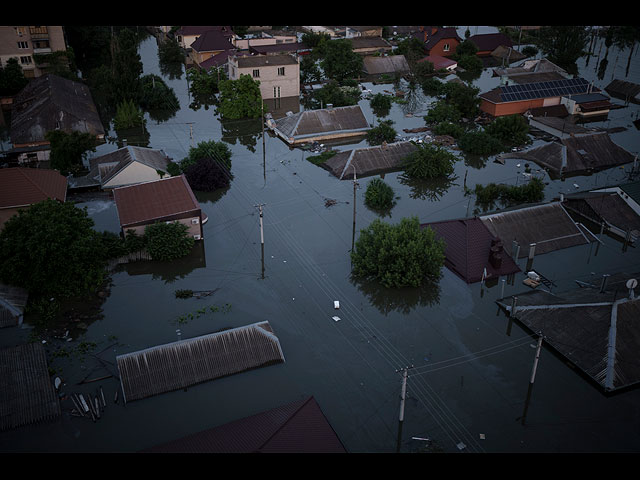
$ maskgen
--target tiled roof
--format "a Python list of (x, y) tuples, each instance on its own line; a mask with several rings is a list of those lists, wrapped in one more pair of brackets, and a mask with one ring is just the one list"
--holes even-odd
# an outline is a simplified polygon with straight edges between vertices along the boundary
[(161, 445), (153, 447), (144, 451), (150, 453), (346, 453), (345, 449), (313, 397), (309, 397), (301, 400), (207, 430)]
[(136, 185), (117, 188), (113, 191), (118, 215), (121, 226), (153, 221), (181, 213), (200, 211), (200, 207), (184, 175), (168, 178)]
[(481, 281), (485, 268), (487, 274), (486, 278), (493, 278), (517, 272), (521, 270), (511, 257), (503, 250), (495, 252), (500, 258), (499, 263), (492, 264), (490, 260), (493, 243), (497, 243), (500, 239), (493, 235), (479, 218), (464, 219), (436, 222), (422, 225), (423, 227), (430, 226), (436, 233), (436, 237), (444, 239), (446, 244), (445, 257), (445, 266), (451, 270), (468, 283), (473, 283)]
[(429, 55), (418, 61), (418, 63), (427, 61), (432, 63), (437, 71), (442, 68), (446, 68), (453, 65), (457, 65), (457, 62), (448, 58), (442, 56), (436, 55)]
[(498, 46), (505, 46), (512, 47), (513, 43), (510, 38), (505, 35), (501, 33), (492, 33), (488, 34), (479, 34), (470, 36), (468, 40), (474, 43), (478, 47), (479, 51), (491, 51), (495, 50)]
[(65, 201), (66, 197), (67, 183), (67, 179), (55, 170), (45, 169), (39, 169), (15, 167), (11, 168), (0, 169), (0, 208), (4, 208), (29, 205), (42, 201), (49, 198)]
[(220, 30), (208, 30), (203, 33), (191, 44), (191, 48), (195, 51), (204, 52), (233, 49), (234, 47), (229, 38), (230, 37)]

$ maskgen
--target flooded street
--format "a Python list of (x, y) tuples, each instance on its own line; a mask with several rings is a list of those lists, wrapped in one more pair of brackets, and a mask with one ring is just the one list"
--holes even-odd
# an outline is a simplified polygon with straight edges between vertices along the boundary
[[(550, 349), (543, 347), (530, 400), (526, 402), (537, 338), (497, 309), (501, 286), (468, 285), (444, 266), (439, 284), (421, 289), (395, 290), (351, 279), (350, 253), (353, 237), (353, 182), (338, 179), (306, 159), (312, 152), (289, 148), (283, 141), (267, 134), (263, 143), (261, 121), (220, 122), (214, 108), (191, 110), (186, 78), (170, 79), (159, 71), (156, 39), (150, 36), (139, 47), (145, 72), (162, 76), (181, 102), (176, 115), (161, 124), (147, 117), (148, 145), (163, 150), (176, 161), (186, 157), (190, 146), (207, 140), (225, 141), (231, 150), (233, 179), (228, 190), (195, 194), (209, 219), (204, 226), (204, 240), (189, 256), (171, 263), (136, 262), (114, 270), (101, 318), (86, 325), (71, 341), (52, 339), (46, 346), (49, 353), (64, 348), (70, 355), (48, 355), (49, 365), (63, 381), (62, 393), (93, 393), (102, 386), (108, 405), (98, 422), (70, 416), (72, 404), (62, 401), (62, 417), (57, 422), (0, 432), (0, 452), (135, 452), (313, 395), (348, 452), (390, 453), (397, 449), (402, 368), (410, 367), (400, 450), (407, 453), (422, 448), (426, 437), (445, 452), (640, 452), (640, 389), (607, 396)], [(114, 376), (86, 384), (86, 380), (117, 374), (116, 356), (154, 346), (268, 320), (283, 349), (285, 362), (125, 404), (113, 401), (120, 382)], [(383, 176), (398, 199), (386, 221), (394, 223), (414, 214), (422, 223), (472, 216), (476, 210), (472, 196), (465, 196), (464, 187), (495, 182), (514, 184), (527, 180), (519, 160), (507, 160), (504, 166), (489, 159), (466, 158), (456, 150), (455, 182), (424, 185), (403, 183), (401, 171)], [(575, 280), (599, 280), (602, 274), (640, 270), (638, 246), (623, 252), (620, 241), (606, 235), (599, 249), (589, 244), (535, 256), (534, 268), (556, 283), (558, 292), (576, 287)], [(630, 165), (590, 175), (552, 181), (544, 172), (546, 201), (557, 195), (628, 182)], [(631, 122), (639, 117), (640, 105), (611, 110), (607, 120), (589, 126), (627, 128), (611, 135), (612, 140), (635, 155), (640, 149), (640, 133)], [(423, 117), (433, 99), (418, 91), (411, 112), (395, 102), (388, 117), (397, 131), (425, 126)], [(109, 198), (93, 198), (77, 204), (86, 207), (98, 230), (119, 231), (115, 206)], [(364, 192), (371, 177), (360, 179), (356, 197), (356, 235), (380, 215), (364, 206)], [(598, 80), (593, 57), (587, 67), (584, 57), (579, 62), (581, 75), (603, 89), (612, 79), (616, 49), (612, 48), (604, 80)], [(624, 74), (628, 52), (622, 51), (615, 65), (615, 77), (640, 84), (640, 58), (635, 53), (628, 78)], [(30, 327), (0, 330), (0, 348), (29, 341)], [(207, 313), (182, 322), (178, 318), (207, 306), (230, 304), (230, 312)], [(215, 290), (209, 297), (184, 299), (174, 297), (176, 289)], [(500, 84), (487, 68), (474, 83), (483, 92)], [(258, 204), (264, 204), (264, 279), (262, 273)], [(514, 285), (506, 284), (505, 297), (528, 290), (517, 274)], [(370, 124), (379, 122), (366, 99), (359, 102)], [(362, 84), (374, 93), (393, 90), (393, 85)], [(115, 142), (99, 146), (96, 156), (118, 149)], [(369, 145), (364, 141), (334, 147), (341, 151)], [(78, 352), (83, 344), (94, 346), (88, 353)]]

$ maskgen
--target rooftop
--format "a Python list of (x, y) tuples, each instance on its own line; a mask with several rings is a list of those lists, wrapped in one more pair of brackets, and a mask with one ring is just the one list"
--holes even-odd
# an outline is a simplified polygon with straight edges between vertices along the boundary
[(0, 208), (6, 208), (31, 205), (49, 198), (55, 199), (61, 201), (65, 201), (67, 188), (67, 179), (56, 170), (15, 167), (0, 169)]

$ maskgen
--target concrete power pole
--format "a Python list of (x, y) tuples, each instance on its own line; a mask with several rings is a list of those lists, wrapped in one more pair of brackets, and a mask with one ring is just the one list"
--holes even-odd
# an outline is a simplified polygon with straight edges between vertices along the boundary
[(263, 208), (264, 204), (254, 205), (259, 208), (260, 235), (261, 239), (261, 266), (262, 264), (261, 273), (261, 278), (264, 279), (265, 266), (264, 265), (264, 243), (263, 220)]
[(398, 436), (397, 439), (396, 453), (399, 453), (400, 451), (402, 440), (402, 428), (404, 420), (404, 412), (406, 396), (406, 389), (408, 374), (408, 368), (412, 367), (406, 367), (400, 371), (404, 372), (403, 373), (403, 378), (400, 398), (401, 400), (399, 418)]

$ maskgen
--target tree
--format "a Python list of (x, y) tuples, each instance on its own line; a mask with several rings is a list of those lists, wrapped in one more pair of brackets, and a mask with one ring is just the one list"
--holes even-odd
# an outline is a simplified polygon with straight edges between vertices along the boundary
[(320, 63), (326, 77), (341, 82), (347, 79), (360, 77), (363, 67), (363, 57), (353, 51), (351, 41), (347, 39), (341, 39), (339, 40), (334, 40), (324, 43), (324, 56)]
[(300, 67), (301, 83), (311, 83), (320, 81), (322, 78), (322, 74), (315, 58), (311, 55), (306, 55), (302, 57), (300, 63)]
[(480, 111), (479, 106), (481, 101), (478, 96), (479, 88), (466, 85), (455, 82), (448, 82), (444, 88), (444, 97), (446, 102), (454, 107), (460, 113), (462, 117), (469, 118), (474, 118)]
[(351, 254), (352, 264), (352, 274), (356, 277), (376, 280), (386, 287), (417, 287), (423, 284), (426, 280), (439, 278), (444, 261), (445, 241), (435, 238), (435, 232), (429, 227), (422, 229), (417, 217), (404, 218), (397, 224), (391, 225), (376, 219), (365, 229), (361, 230), (360, 235)]
[(502, 144), (509, 147), (523, 145), (531, 142), (528, 136), (529, 131), (529, 127), (528, 123), (522, 115), (515, 114), (499, 117), (485, 127), (485, 131), (490, 135), (500, 140)]
[(391, 97), (382, 93), (376, 93), (370, 100), (370, 105), (372, 109), (374, 114), (379, 117), (383, 117), (388, 115), (392, 105), (392, 101)]
[(244, 74), (235, 80), (220, 80), (219, 85), (220, 93), (219, 104), (217, 108), (221, 116), (227, 119), (254, 118), (259, 118), (262, 114), (262, 99), (260, 89), (260, 82), (255, 80), (249, 75)]
[(418, 148), (407, 156), (404, 162), (404, 168), (406, 176), (413, 179), (429, 179), (450, 176), (454, 171), (454, 164), (457, 159), (454, 155), (443, 148), (430, 144), (421, 144)]
[(189, 166), (195, 164), (199, 160), (203, 158), (210, 158), (216, 160), (230, 172), (231, 166), (231, 151), (226, 143), (222, 142), (217, 142), (213, 140), (198, 143), (196, 147), (190, 147), (188, 154), (181, 162), (180, 165), (182, 172), (185, 172)]
[(3, 68), (0, 64), (0, 96), (12, 96), (18, 93), (28, 84), (28, 80), (24, 75), (24, 73), (16, 57), (10, 57)]
[(114, 118), (114, 128), (117, 130), (133, 128), (144, 125), (146, 123), (143, 112), (136, 105), (133, 100), (125, 100), (118, 104), (116, 114)]
[(61, 203), (55, 200), (47, 199), (20, 211), (6, 222), (0, 234), (0, 279), (4, 282), (27, 289), (34, 298), (63, 298), (75, 296), (95, 291), (106, 279), (106, 254), (98, 232), (93, 230), (94, 222), (87, 214), (86, 208), (80, 209), (69, 203)]
[(503, 152), (505, 148), (501, 141), (482, 130), (480, 131), (473, 131), (464, 133), (457, 139), (457, 143), (460, 149), (467, 153), (478, 155), (491, 155)]
[(461, 120), (462, 116), (459, 110), (455, 106), (448, 103), (443, 99), (440, 99), (432, 106), (424, 117), (425, 122), (428, 126), (445, 122), (457, 123)]
[(166, 261), (180, 258), (188, 254), (196, 241), (188, 233), (188, 227), (182, 223), (176, 222), (164, 223), (163, 221), (146, 226), (144, 235), (146, 242), (146, 247), (148, 252), (154, 260)]
[(380, 145), (385, 142), (389, 143), (395, 141), (397, 134), (396, 130), (393, 127), (393, 120), (387, 120), (379, 123), (379, 125), (369, 130), (366, 135), (367, 142), (371, 145)]
[(360, 88), (349, 86), (342, 86), (335, 80), (330, 80), (321, 88), (314, 92), (313, 96), (313, 100), (317, 106), (317, 104), (324, 106), (331, 104), (335, 107), (347, 106), (357, 104), (360, 98), (361, 92)]
[(186, 179), (193, 190), (198, 191), (211, 191), (228, 186), (231, 179), (231, 173), (223, 163), (210, 157), (204, 157), (199, 159), (194, 163), (188, 165), (184, 172)]
[(570, 73), (577, 73), (577, 60), (583, 55), (588, 39), (588, 30), (583, 26), (559, 26), (553, 25), (540, 28), (539, 35), (538, 45), (540, 49), (548, 58), (552, 62), (565, 69)]
[(115, 98), (113, 99), (116, 104), (125, 100), (131, 100), (138, 101), (140, 94), (140, 77), (143, 72), (143, 67), (141, 58), (138, 52), (138, 46), (136, 33), (127, 28), (123, 28), (113, 40), (113, 48), (114, 54), (112, 60), (112, 87)]
[(173, 89), (168, 86), (160, 76), (153, 74), (149, 74), (140, 77), (140, 97), (139, 106), (146, 110), (159, 110), (176, 111), (180, 109), (179, 101)]
[(51, 168), (57, 170), (63, 175), (76, 172), (83, 168), (83, 155), (88, 151), (95, 151), (96, 139), (91, 133), (74, 131), (69, 134), (61, 130), (53, 130), (45, 133), (45, 139), (50, 142), (51, 151), (50, 156), (50, 162)]
[(394, 190), (380, 178), (375, 178), (369, 182), (365, 195), (365, 204), (370, 208), (377, 210), (388, 210), (392, 208), (395, 202), (394, 199)]

